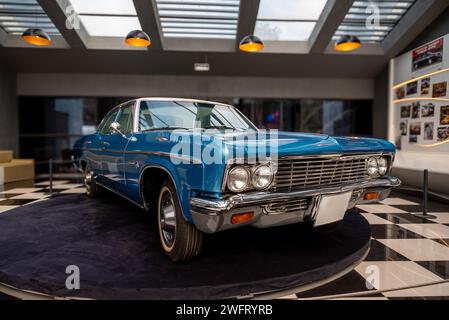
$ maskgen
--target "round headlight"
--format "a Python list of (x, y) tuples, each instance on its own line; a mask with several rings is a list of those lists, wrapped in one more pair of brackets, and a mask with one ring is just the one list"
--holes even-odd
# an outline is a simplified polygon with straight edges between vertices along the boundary
[(227, 179), (227, 185), (229, 190), (233, 192), (240, 192), (246, 189), (249, 183), (250, 176), (249, 172), (245, 167), (241, 166), (237, 166), (235, 167), (229, 171)]
[(381, 157), (377, 160), (378, 166), (378, 171), (380, 175), (385, 175), (387, 173), (388, 169), (388, 161), (385, 157)]
[(374, 177), (372, 176), (377, 176), (379, 173), (378, 164), (376, 159), (374, 158), (369, 158), (368, 161), (367, 165), (367, 169), (369, 176)]
[(273, 171), (271, 167), (267, 165), (261, 165), (257, 167), (256, 167), (252, 175), (252, 184), (255, 189), (257, 189), (261, 190), (267, 188), (271, 183), (273, 179)]

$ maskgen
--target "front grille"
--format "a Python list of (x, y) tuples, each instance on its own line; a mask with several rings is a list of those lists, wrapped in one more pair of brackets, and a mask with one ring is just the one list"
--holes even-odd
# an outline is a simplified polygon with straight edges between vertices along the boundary
[(317, 158), (309, 157), (301, 159), (279, 159), (278, 164), (278, 169), (275, 180), (275, 189), (281, 191), (290, 190), (298, 188), (315, 187), (322, 187), (350, 183), (357, 182), (369, 179), (367, 172), (367, 157), (341, 157)]
[(311, 198), (304, 198), (300, 199), (294, 199), (286, 201), (272, 203), (264, 206), (266, 214), (288, 213), (293, 212), (300, 212), (305, 211), (308, 209), (311, 202)]

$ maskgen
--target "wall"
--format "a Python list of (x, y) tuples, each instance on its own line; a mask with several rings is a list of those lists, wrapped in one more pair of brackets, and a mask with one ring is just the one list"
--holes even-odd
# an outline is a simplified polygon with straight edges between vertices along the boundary
[(250, 77), (191, 76), (175, 76), (100, 74), (18, 73), (18, 96), (64, 96), (127, 97), (160, 96), (195, 97), (204, 98), (213, 97), (230, 98), (237, 97), (246, 98), (319, 98), (342, 99), (374, 99), (374, 88), (373, 81), (369, 79), (331, 79), (309, 78), (284, 78)]
[(19, 129), (18, 118), (18, 112), (16, 90), (16, 75), (5, 67), (6, 66), (0, 64), (0, 149), (6, 149), (13, 150), (16, 157), (18, 154), (18, 133)]

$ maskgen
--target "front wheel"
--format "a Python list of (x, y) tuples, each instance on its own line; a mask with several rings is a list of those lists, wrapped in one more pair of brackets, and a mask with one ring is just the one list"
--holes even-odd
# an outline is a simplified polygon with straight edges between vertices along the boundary
[(160, 239), (162, 247), (166, 255), (173, 261), (183, 261), (191, 259), (199, 255), (201, 251), (204, 240), (204, 234), (193, 225), (186, 221), (182, 213), (177, 194), (173, 184), (170, 180), (166, 180), (161, 187), (158, 199), (158, 226)]

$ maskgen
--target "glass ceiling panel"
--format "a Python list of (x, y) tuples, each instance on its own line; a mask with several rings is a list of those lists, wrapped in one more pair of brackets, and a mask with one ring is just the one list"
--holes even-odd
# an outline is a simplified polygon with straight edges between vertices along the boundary
[(0, 27), (7, 33), (13, 35), (19, 35), (29, 28), (40, 28), (47, 32), (50, 35), (59, 35), (60, 33), (50, 19), (39, 5), (36, 0), (0, 0)]
[(261, 0), (259, 6), (258, 19), (275, 20), (281, 19), (282, 20), (288, 19), (295, 20), (310, 20), (317, 21), (327, 1), (328, 0)]
[(140, 29), (140, 25), (137, 17), (106, 16), (91, 16), (81, 15), (80, 19), (87, 31), (90, 36), (115, 37), (125, 37), (131, 30)]
[[(348, 34), (358, 36), (361, 41), (372, 43), (377, 43), (383, 41), (384, 39), (410, 8), (417, 0), (404, 0), (394, 1), (390, 0), (374, 1), (367, 1), (355, 1), (349, 11), (345, 18), (334, 35), (333, 40), (337, 40), (342, 35)], [(369, 18), (373, 12), (372, 4), (377, 7), (379, 14), (379, 25), (366, 24), (371, 20)]]
[(236, 39), (237, 27), (239, 14), (240, 0), (156, 0), (157, 8), (163, 35), (164, 37), (177, 38), (191, 38), (214, 39)]
[(255, 34), (265, 41), (307, 41), (309, 38), (315, 26), (316, 22), (276, 21), (256, 21)]
[(260, 3), (254, 34), (258, 36), (263, 40), (274, 41), (307, 41), (309, 38), (328, 0), (261, 0)]
[(90, 14), (113, 15), (131, 15), (136, 16), (136, 11), (132, 0), (70, 0), (74, 10), (79, 14)]
[(70, 2), (89, 35), (89, 36), (110, 37), (125, 37), (131, 30), (142, 29), (132, 0), (70, 0)]

